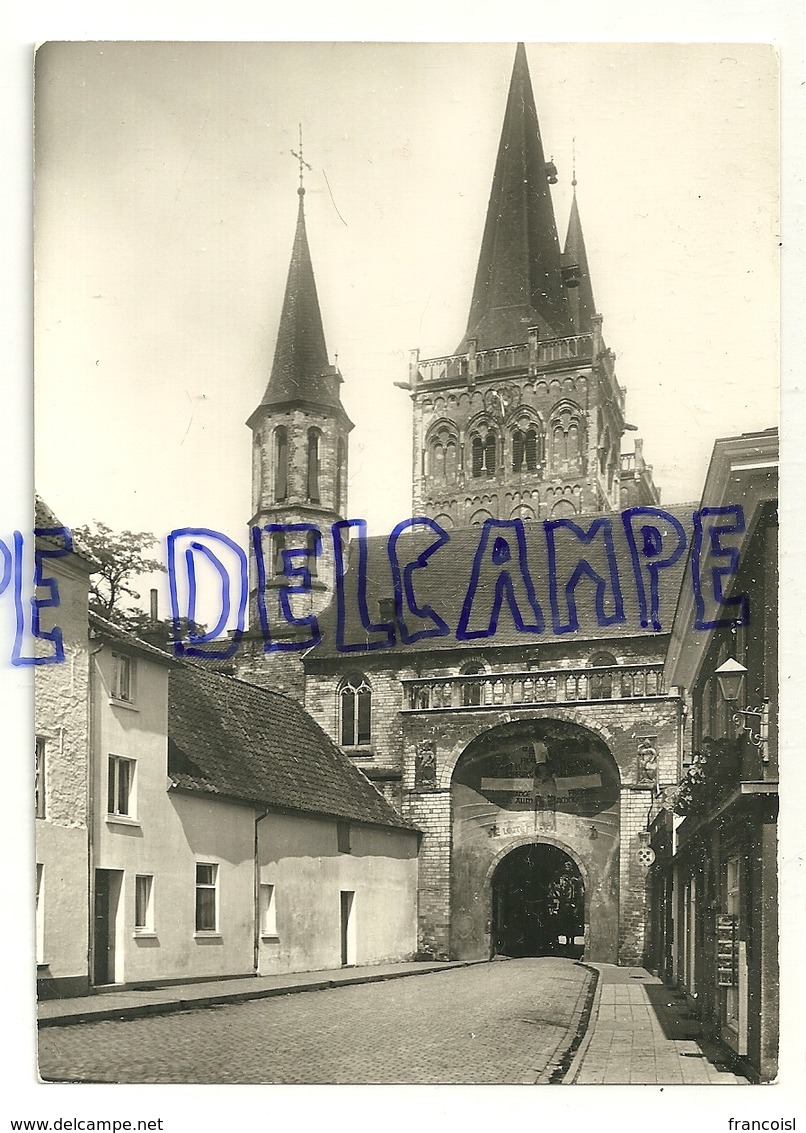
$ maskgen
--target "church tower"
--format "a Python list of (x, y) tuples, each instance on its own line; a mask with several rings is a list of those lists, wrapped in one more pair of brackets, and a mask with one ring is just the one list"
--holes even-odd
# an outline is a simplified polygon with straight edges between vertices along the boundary
[(601, 316), (596, 313), (574, 182), (574, 197), (565, 248), (561, 253), (550, 188), (557, 180), (555, 166), (545, 157), (524, 46), (519, 43), (516, 53), (466, 331), (454, 355), (423, 361), (413, 352), (409, 378), (414, 414), (413, 515), (428, 515), (447, 528), (479, 524), (489, 517), (536, 519), (615, 510), (620, 506), (620, 442), (625, 429), (625, 391), (616, 381), (613, 352), (604, 345)]
[[(286, 562), (294, 570), (307, 566), (312, 582), (306, 593), (293, 595), (289, 604), (295, 618), (321, 612), (333, 594), (334, 564), (330, 526), (347, 514), (348, 435), (353, 426), (340, 401), (341, 373), (329, 361), (305, 224), (304, 189), (300, 175), (298, 217), (272, 368), (263, 398), (246, 423), (252, 431), (252, 516), (249, 526), (263, 529), (262, 578), (254, 553), (250, 562), (250, 630), (259, 635), (258, 592), (260, 588), (272, 636), (288, 634), (287, 619), (278, 611), (282, 588), (300, 581), (286, 574)], [(283, 529), (266, 532), (267, 524)], [(321, 532), (321, 541), (317, 540), (315, 529)]]

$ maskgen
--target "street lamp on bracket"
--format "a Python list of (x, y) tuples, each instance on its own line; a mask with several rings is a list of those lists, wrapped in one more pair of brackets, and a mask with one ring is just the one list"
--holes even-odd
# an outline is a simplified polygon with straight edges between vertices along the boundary
[[(743, 709), (734, 708), (732, 717), (733, 723), (747, 733), (750, 742), (760, 750), (762, 762), (766, 764), (769, 760), (768, 745), (769, 721), (769, 698), (765, 697), (759, 707), (750, 707)], [(714, 672), (723, 698), (732, 708), (738, 700), (748, 670), (736, 660), (730, 657)]]

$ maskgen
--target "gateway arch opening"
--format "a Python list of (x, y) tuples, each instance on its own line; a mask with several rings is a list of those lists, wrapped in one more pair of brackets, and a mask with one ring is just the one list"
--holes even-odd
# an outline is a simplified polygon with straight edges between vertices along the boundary
[(580, 959), (584, 951), (585, 900), (584, 883), (578, 868), (569, 855), (555, 845), (535, 843), (517, 847), (507, 854), (496, 868), (492, 883), (493, 954), (513, 957), (560, 954)]
[[(584, 946), (587, 959), (610, 963), (616, 961), (618, 944), (620, 778), (618, 765), (605, 741), (591, 729), (574, 721), (547, 716), (504, 722), (478, 734), (467, 744), (455, 767), (451, 785), (450, 955), (455, 959), (478, 959), (498, 953), (532, 955), (563, 948), (570, 954)], [(571, 891), (566, 901), (560, 893), (561, 877)], [(559, 920), (569, 921), (567, 928), (560, 927)]]

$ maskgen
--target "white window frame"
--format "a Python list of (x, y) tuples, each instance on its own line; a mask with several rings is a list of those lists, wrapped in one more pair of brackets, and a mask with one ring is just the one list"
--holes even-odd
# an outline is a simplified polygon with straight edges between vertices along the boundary
[(35, 817), (42, 819), (47, 818), (46, 801), (46, 754), (47, 748), (46, 739), (41, 736), (36, 736), (35, 757), (36, 761), (35, 778)]
[(44, 938), (44, 867), (43, 863), (36, 863), (36, 903), (35, 926), (36, 958), (37, 965), (45, 965)]
[(276, 886), (272, 883), (260, 883), (259, 900), (260, 930), (262, 939), (276, 939), (278, 935), (277, 930), (276, 901)]
[[(107, 818), (114, 820), (123, 820), (136, 821), (136, 761), (125, 757), (109, 754), (107, 764), (107, 804)], [(128, 788), (125, 811), (120, 809), (120, 777), (124, 766), (127, 770), (128, 780)], [(110, 810), (110, 800), (113, 804)]]
[(134, 704), (136, 697), (136, 659), (125, 653), (112, 651), (112, 662), (111, 699), (124, 704)]
[[(136, 936), (154, 935), (154, 875), (142, 874), (135, 874), (135, 898), (134, 931)], [(143, 923), (138, 925), (138, 906), (140, 902), (139, 895), (142, 883), (146, 883), (145, 905)]]
[[(196, 936), (205, 936), (220, 935), (219, 928), (219, 901), (220, 897), (219, 884), (219, 863), (199, 860), (194, 863), (194, 922)], [(214, 894), (214, 928), (198, 928), (199, 912), (199, 895), (201, 891), (207, 892), (212, 890)], [(199, 875), (198, 871), (200, 866), (212, 868), (213, 883), (199, 881)]]

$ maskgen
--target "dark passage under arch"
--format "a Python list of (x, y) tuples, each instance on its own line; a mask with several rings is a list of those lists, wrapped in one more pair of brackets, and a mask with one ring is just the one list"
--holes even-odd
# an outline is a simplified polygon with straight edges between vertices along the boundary
[(559, 954), (581, 959), (584, 949), (585, 899), (584, 884), (578, 868), (569, 855), (557, 847), (549, 844), (530, 844), (514, 848), (498, 865), (492, 880), (492, 942), (494, 954), (509, 956), (535, 956)]

